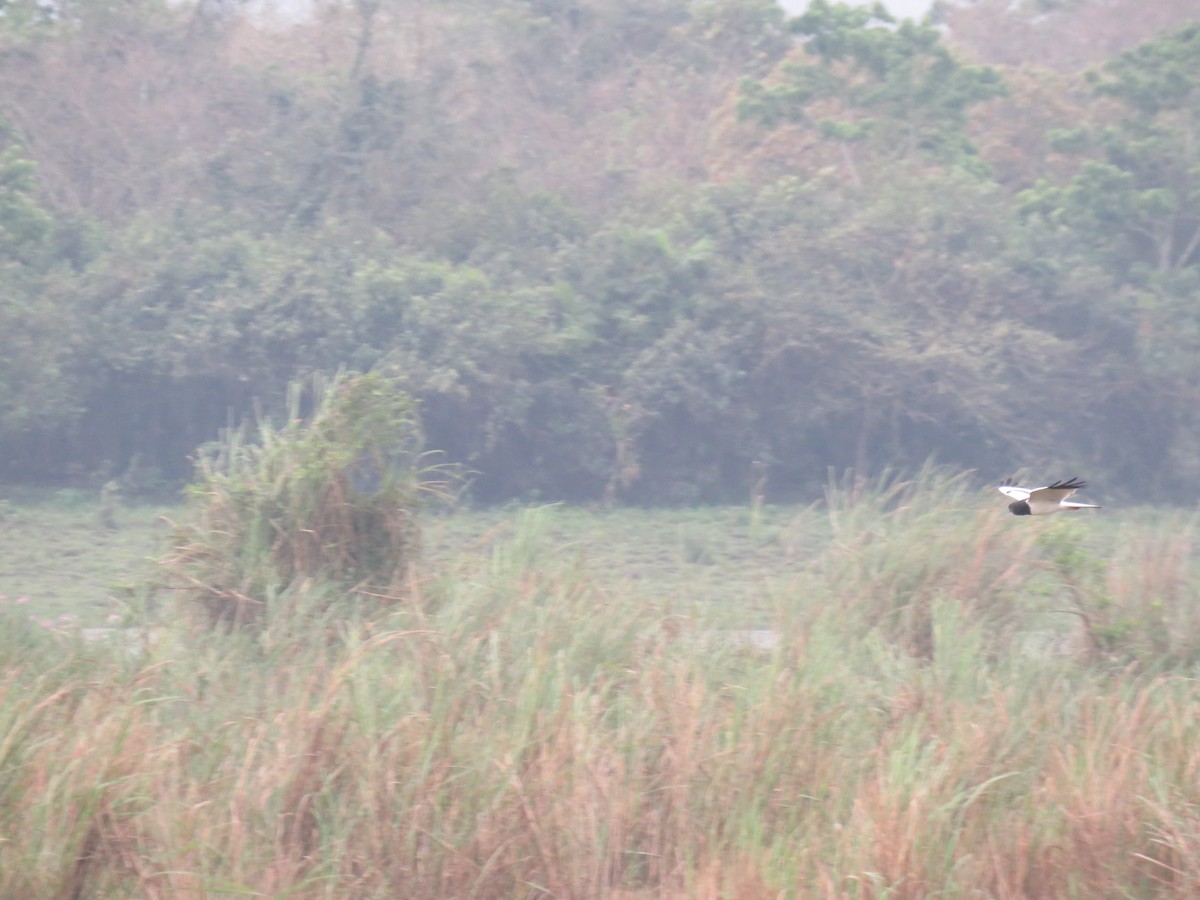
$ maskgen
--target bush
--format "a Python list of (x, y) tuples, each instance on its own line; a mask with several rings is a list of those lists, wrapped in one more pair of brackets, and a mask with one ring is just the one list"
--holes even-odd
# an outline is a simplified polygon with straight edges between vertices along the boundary
[[(196, 481), (188, 489), (194, 520), (176, 527), (174, 549), (163, 562), (169, 582), (203, 610), (210, 622), (237, 626), (259, 621), (268, 602), (300, 587), (322, 586), (315, 594), (333, 599), (349, 596), (394, 597), (419, 546), (415, 511), (422, 493), (437, 487), (422, 464), (421, 433), (413, 399), (390, 379), (377, 373), (297, 382), (289, 386), (288, 423), (279, 429), (260, 421), (257, 443), (248, 442), (245, 426), (230, 430), (198, 456)], [(312, 413), (301, 416), (306, 402)]]

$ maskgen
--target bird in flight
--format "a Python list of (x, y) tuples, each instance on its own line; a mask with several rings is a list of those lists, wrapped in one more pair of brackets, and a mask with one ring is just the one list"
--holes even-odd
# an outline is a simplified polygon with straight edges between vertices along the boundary
[(1074, 501), (1067, 499), (1086, 486), (1084, 481), (1073, 478), (1037, 488), (1026, 488), (1015, 485), (1011, 480), (998, 486), (998, 490), (1014, 500), (1007, 506), (1014, 515), (1043, 515), (1068, 510), (1087, 508), (1100, 508), (1099, 505)]

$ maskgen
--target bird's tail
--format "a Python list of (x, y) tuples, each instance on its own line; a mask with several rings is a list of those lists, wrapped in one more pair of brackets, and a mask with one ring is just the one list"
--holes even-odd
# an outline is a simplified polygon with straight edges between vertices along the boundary
[(1062, 507), (1073, 510), (1091, 508), (1096, 509), (1103, 508), (1099, 505), (1095, 504), (1064, 500), (1065, 501), (1060, 501)]

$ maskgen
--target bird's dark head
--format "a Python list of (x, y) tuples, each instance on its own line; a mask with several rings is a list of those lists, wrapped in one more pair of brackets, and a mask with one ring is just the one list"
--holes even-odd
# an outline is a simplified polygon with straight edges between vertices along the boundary
[(1015, 515), (1022, 516), (1031, 515), (1031, 510), (1027, 501), (1021, 500), (1019, 501), (1014, 501), (1008, 505), (1009, 510)]

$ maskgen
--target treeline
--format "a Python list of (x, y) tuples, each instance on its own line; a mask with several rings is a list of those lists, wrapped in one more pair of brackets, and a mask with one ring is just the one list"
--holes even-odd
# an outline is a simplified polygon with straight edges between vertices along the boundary
[[(278, 23), (214, 0), (191, 7), (148, 0), (14, 1), (0, 19), (0, 478), (169, 481), (188, 474), (188, 455), (231, 419), (281, 406), (287, 382), (314, 370), (387, 370), (419, 398), (427, 443), (477, 471), (476, 497), (677, 502), (741, 498), (757, 483), (773, 497), (799, 496), (824, 483), (828, 466), (869, 472), (936, 459), (998, 475), (1033, 464), (1186, 501), (1200, 494), (1200, 27), (1179, 3), (1172, 29), (1091, 65), (1016, 65), (979, 36), (988, 20), (1030, 29), (1028, 9), (943, 9), (951, 31), (821, 1), (791, 20), (770, 0), (371, 0), (318, 4), (300, 21)], [(1081, 2), (1061, 4), (1051, 19), (1077, 35), (1129, 10)]]

